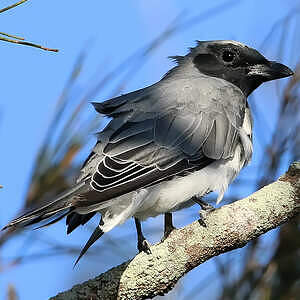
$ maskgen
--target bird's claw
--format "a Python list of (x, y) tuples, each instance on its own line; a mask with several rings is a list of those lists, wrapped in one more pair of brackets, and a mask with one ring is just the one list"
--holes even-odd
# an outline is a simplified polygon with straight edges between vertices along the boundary
[(200, 205), (201, 209), (199, 212), (200, 219), (199, 220), (200, 225), (204, 227), (207, 227), (205, 220), (209, 214), (215, 210), (216, 208), (202, 200), (196, 197), (194, 197), (193, 200)]
[(150, 248), (151, 246), (151, 245), (146, 239), (142, 239), (144, 240), (139, 241), (137, 247), (140, 253), (141, 252), (145, 252), (146, 254), (150, 254), (152, 253)]
[(200, 198), (196, 196), (195, 195), (192, 199), (195, 203), (199, 204), (202, 210), (209, 212), (213, 211), (214, 210), (216, 209), (211, 205), (208, 203), (204, 201)]
[(207, 215), (210, 213), (204, 210), (201, 210), (198, 212), (200, 217), (199, 220), (198, 219), (200, 225), (204, 227), (208, 227), (207, 226), (205, 222), (205, 220), (207, 216)]
[(202, 210), (207, 213), (209, 213), (215, 210), (215, 207), (214, 207), (208, 203), (207, 203), (203, 201), (201, 205), (199, 206), (201, 206), (201, 210)]

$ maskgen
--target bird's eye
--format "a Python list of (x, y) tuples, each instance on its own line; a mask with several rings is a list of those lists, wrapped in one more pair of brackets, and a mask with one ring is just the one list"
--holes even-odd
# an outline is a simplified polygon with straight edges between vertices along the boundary
[(236, 54), (235, 53), (235, 52), (229, 50), (225, 50), (222, 55), (222, 58), (224, 62), (232, 62), (234, 59)]

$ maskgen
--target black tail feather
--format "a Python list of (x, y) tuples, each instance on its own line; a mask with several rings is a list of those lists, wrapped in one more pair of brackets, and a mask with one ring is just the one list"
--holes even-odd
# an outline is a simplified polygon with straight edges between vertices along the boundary
[(93, 212), (83, 215), (79, 214), (75, 212), (73, 212), (69, 214), (66, 219), (67, 230), (67, 234), (69, 234), (70, 233), (80, 225), (83, 225), (89, 221), (96, 213), (97, 212)]
[[(62, 212), (65, 216), (74, 209), (72, 201), (73, 196), (77, 194), (81, 190), (86, 186), (86, 182), (81, 182), (56, 198), (55, 200), (49, 203), (31, 211), (26, 213), (19, 217), (13, 220), (1, 230), (4, 230), (10, 227), (23, 227), (34, 224), (49, 218), (57, 217), (59, 221)], [(49, 225), (54, 223), (50, 222)]]
[(61, 201), (60, 203), (53, 202), (38, 209), (31, 211), (28, 213), (26, 213), (19, 217), (15, 219), (5, 226), (2, 230), (4, 230), (10, 227), (25, 227), (39, 222), (52, 217), (61, 212), (68, 210), (69, 213), (71, 206), (72, 208), (72, 204), (68, 203), (65, 203), (65, 201)]
[[(35, 229), (35, 230), (49, 226), (53, 224), (54, 224), (62, 219), (66, 216), (70, 214), (72, 210), (71, 209), (69, 210), (66, 212), (65, 212), (59, 216), (58, 216), (49, 222), (40, 226), (39, 226), (33, 229)], [(36, 223), (35, 221), (34, 223)], [(28, 223), (27, 225), (29, 225)]]
[(85, 245), (76, 261), (74, 265), (74, 269), (75, 267), (79, 261), (89, 248), (89, 247), (93, 245), (95, 241), (101, 237), (104, 233), (100, 228), (99, 224), (94, 231)]

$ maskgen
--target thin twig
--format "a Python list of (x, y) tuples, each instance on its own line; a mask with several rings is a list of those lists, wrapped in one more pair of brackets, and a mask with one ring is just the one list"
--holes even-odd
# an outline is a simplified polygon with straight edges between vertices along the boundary
[(24, 0), (20, 1), (14, 4), (9, 6), (2, 9), (0, 9), (0, 13), (4, 12), (11, 9), (24, 3), (28, 1), (29, 0)]
[[(2, 32), (0, 32), (0, 34), (10, 38), (1, 37), (0, 35), (0, 40), (5, 41), (10, 43), (19, 44), (25, 45), (41, 49), (47, 51), (58, 52), (59, 50), (57, 49), (49, 48), (36, 44), (29, 42), (23, 41), (26, 40), (22, 37), (20, 37)], [(28, 1), (29, 0), (22, 0), (10, 6), (0, 9), (0, 13), (4, 12), (22, 4)]]
[(9, 34), (2, 32), (0, 32), (0, 35), (2, 35), (13, 38), (19, 40), (25, 40), (25, 38), (14, 35)]
[(39, 45), (29, 42), (16, 40), (4, 38), (5, 37), (0, 37), (0, 40), (12, 43), (25, 45), (34, 47), (47, 51), (58, 52), (59, 50), (57, 49), (47, 48), (40, 45)]

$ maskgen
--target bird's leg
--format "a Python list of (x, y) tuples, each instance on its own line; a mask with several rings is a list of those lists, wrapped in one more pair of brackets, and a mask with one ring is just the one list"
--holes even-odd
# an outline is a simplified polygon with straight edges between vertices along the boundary
[(174, 229), (177, 229), (173, 226), (172, 219), (172, 213), (165, 213), (164, 216), (164, 235), (162, 239), (161, 240), (162, 243), (169, 235)]
[(211, 205), (202, 200), (200, 197), (195, 196), (191, 199), (195, 202), (200, 205), (201, 209), (199, 212), (200, 217), (199, 221), (200, 225), (206, 227), (205, 219), (209, 213), (210, 213), (216, 209)]
[(201, 209), (207, 212), (210, 212), (216, 209), (211, 205), (202, 200), (200, 197), (195, 196), (191, 199), (195, 202), (200, 205)]
[(134, 218), (137, 232), (137, 236), (138, 240), (137, 247), (139, 251), (140, 252), (144, 252), (148, 254), (151, 254), (151, 250), (150, 249), (151, 245), (145, 238), (142, 232), (141, 224), (139, 220), (136, 218)]

